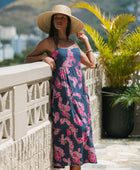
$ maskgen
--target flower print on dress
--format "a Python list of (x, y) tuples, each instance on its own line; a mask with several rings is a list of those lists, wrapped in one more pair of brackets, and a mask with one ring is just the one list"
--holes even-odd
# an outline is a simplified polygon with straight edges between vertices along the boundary
[(60, 163), (55, 163), (55, 167), (64, 168)]
[(91, 124), (91, 121), (89, 117), (87, 117), (88, 123), (89, 124)]
[(57, 76), (55, 83), (56, 87), (62, 89), (62, 86)]
[(86, 95), (85, 97), (88, 103), (90, 103), (89, 97)]
[(53, 77), (52, 96), (51, 94), (52, 100), (53, 120), (53, 131), (54, 165), (55, 167), (60, 168), (70, 165), (81, 165), (87, 162), (92, 163), (96, 163), (96, 157), (94, 148), (93, 144), (91, 124), (91, 115), (89, 102), (89, 98), (87, 92), (83, 75), (81, 68), (81, 57), (80, 53), (79, 48), (73, 48), (63, 49), (61, 48), (55, 51), (57, 52), (52, 53), (56, 61), (56, 68), (53, 73)]
[(86, 118), (82, 118), (82, 122), (86, 124), (87, 123), (87, 119)]
[(77, 116), (79, 115), (75, 115), (75, 116), (74, 120), (76, 124), (82, 126), (83, 125), (82, 120), (79, 120), (81, 119)]
[(61, 162), (61, 153), (59, 152), (55, 152), (54, 155), (55, 159), (60, 162)]
[(81, 164), (81, 161), (80, 160), (82, 156), (81, 152), (80, 154), (81, 149), (79, 148), (78, 147), (78, 151), (73, 151), (74, 149), (74, 145), (70, 138), (68, 136), (62, 139), (66, 141), (69, 143), (69, 152), (73, 159), (74, 163)]
[(59, 112), (55, 112), (53, 113), (54, 119), (54, 123), (56, 124), (59, 119)]
[[(67, 123), (69, 126), (69, 127), (73, 127), (71, 129), (72, 132), (73, 130), (75, 140), (76, 140), (78, 144), (85, 143), (83, 145), (85, 150), (90, 151), (89, 154), (92, 152), (93, 152), (95, 156), (95, 152), (94, 148), (91, 148), (91, 147), (87, 145), (88, 135), (89, 137), (89, 132), (84, 132), (82, 135), (82, 138), (77, 138), (77, 134), (76, 136), (77, 132), (77, 129), (75, 129), (73, 124), (69, 123), (71, 122), (66, 119), (61, 119), (61, 124)], [(68, 141), (70, 149), (70, 154), (73, 155), (73, 149), (74, 147), (71, 140), (69, 140), (71, 139), (67, 137), (66, 136), (65, 141)], [(87, 128), (88, 130), (89, 131), (90, 129), (91, 128)], [(64, 138), (63, 139), (64, 141)]]
[(61, 78), (62, 79), (66, 79), (65, 71), (62, 67), (60, 68), (59, 69), (59, 74)]
[(60, 145), (65, 145), (66, 141), (64, 138), (64, 134), (61, 134), (61, 139), (60, 137), (59, 142), (62, 144)]
[(59, 98), (60, 101), (62, 101), (61, 93), (59, 92), (56, 93), (56, 98)]
[(72, 95), (72, 91), (69, 85), (67, 85), (69, 84), (64, 81), (62, 81), (61, 85), (62, 83), (62, 87), (63, 85), (66, 89), (67, 87), (67, 95), (68, 97)]
[(73, 105), (74, 103), (77, 107), (77, 111), (80, 115), (85, 116), (86, 116), (86, 113), (84, 112), (85, 110), (84, 104), (80, 102), (79, 102), (73, 98), (72, 99)]
[[(69, 48), (68, 51), (68, 55), (70, 58), (72, 63), (73, 62), (75, 63), (75, 59), (74, 58), (73, 53)], [(74, 64), (72, 64), (72, 65), (73, 65)]]
[(76, 73), (78, 76), (78, 78), (81, 82), (82, 80), (82, 73), (81, 69), (78, 69), (78, 67), (75, 67)]
[(66, 59), (63, 64), (62, 67), (72, 67), (73, 65), (73, 61), (75, 64), (75, 58), (74, 60), (73, 51), (72, 53), (70, 49), (68, 49), (68, 51)]
[(61, 130), (62, 129), (54, 128), (54, 132), (53, 130), (54, 135), (58, 135)]
[(86, 93), (88, 93), (85, 83), (84, 84), (84, 89)]
[(53, 51), (51, 56), (54, 58), (55, 61), (57, 58), (58, 51), (56, 50), (54, 51)]
[(54, 157), (57, 161), (61, 162), (61, 159), (65, 154), (63, 149), (55, 145), (54, 146)]
[(65, 118), (61, 118), (60, 121), (60, 123), (61, 125), (66, 123), (69, 127), (69, 129), (74, 135), (74, 137), (78, 144), (79, 143), (83, 142), (83, 139), (82, 142), (80, 138), (77, 138), (77, 135), (78, 129), (76, 128), (75, 127), (72, 123), (71, 125), (71, 122)]
[(91, 153), (89, 150), (89, 154), (88, 157), (91, 163), (92, 162), (96, 162), (96, 158), (94, 153)]
[(81, 163), (80, 158), (81, 160), (82, 154), (80, 152), (82, 151), (80, 150), (82, 149), (78, 148), (78, 151), (73, 152), (73, 160), (76, 164), (80, 164)]
[(73, 80), (73, 85), (75, 88), (78, 82), (78, 80), (74, 77), (68, 76), (68, 77), (72, 82)]
[(70, 118), (70, 114), (68, 113), (70, 110), (69, 102), (68, 100), (66, 104), (62, 104), (61, 101), (59, 101), (58, 106), (61, 111), (61, 114), (69, 119)]
[(67, 135), (72, 135), (73, 133), (71, 130), (67, 129), (66, 132), (67, 130)]
[(83, 88), (82, 87), (82, 83), (77, 84), (79, 85), (79, 89)]
[(71, 164), (70, 158), (66, 159), (67, 158), (63, 158), (63, 161), (67, 163), (68, 165), (72, 165)]
[(74, 92), (73, 95), (74, 96), (79, 98), (80, 100), (81, 98), (81, 94), (76, 92)]

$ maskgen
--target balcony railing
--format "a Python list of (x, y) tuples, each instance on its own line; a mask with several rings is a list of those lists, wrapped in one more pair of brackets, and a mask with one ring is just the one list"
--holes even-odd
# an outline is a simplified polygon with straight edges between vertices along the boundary
[[(36, 62), (36, 63), (13, 66), (0, 68), (0, 169), (6, 170), (35, 169), (52, 169), (52, 124), (50, 119), (49, 121), (49, 115), (51, 114), (50, 101), (50, 94), (52, 73), (49, 65), (43, 62)], [(94, 131), (94, 136), (95, 142), (100, 139), (101, 121), (100, 123), (101, 109), (101, 97), (100, 93), (102, 86), (102, 74), (101, 70), (97, 68), (93, 70), (83, 66), (83, 72), (85, 79), (87, 88), (90, 98), (92, 117), (92, 123)]]
[[(13, 66), (0, 68), (0, 169), (3, 170), (21, 170), (52, 170), (52, 130), (52, 123), (49, 118), (51, 113), (50, 102), (50, 94), (51, 86), (52, 72), (49, 65), (43, 62), (36, 62), (36, 63)], [(102, 70), (98, 67), (94, 69), (90, 69), (84, 66), (82, 68), (86, 83), (86, 85), (90, 99), (90, 103), (92, 116), (92, 127), (93, 131), (94, 143), (98, 142), (100, 140), (101, 136), (101, 90), (104, 79), (102, 72)], [(135, 74), (136, 79), (140, 78), (139, 73)]]

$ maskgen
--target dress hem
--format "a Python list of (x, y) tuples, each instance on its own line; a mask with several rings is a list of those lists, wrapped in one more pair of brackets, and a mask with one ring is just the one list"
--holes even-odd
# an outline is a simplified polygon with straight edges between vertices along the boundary
[(76, 164), (71, 164), (63, 166), (62, 167), (54, 166), (54, 168), (65, 168), (67, 166), (81, 166), (85, 164), (97, 164), (97, 162), (85, 162), (83, 163), (78, 165)]

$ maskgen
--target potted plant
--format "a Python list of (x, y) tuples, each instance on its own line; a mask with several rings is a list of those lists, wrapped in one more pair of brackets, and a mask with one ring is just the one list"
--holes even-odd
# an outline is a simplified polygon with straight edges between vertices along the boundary
[(103, 87), (102, 91), (104, 96), (102, 97), (103, 103), (103, 127), (104, 131), (108, 136), (115, 137), (127, 137), (130, 132), (132, 131), (134, 123), (133, 119), (134, 115), (133, 113), (134, 108), (134, 104), (127, 108), (122, 107), (120, 103), (114, 106), (111, 105), (112, 101), (112, 95), (113, 97), (118, 89), (122, 94), (127, 90), (127, 86), (129, 85), (132, 75), (135, 71), (140, 70), (140, 63), (137, 62), (138, 56), (137, 54), (140, 50), (140, 29), (138, 26), (135, 31), (129, 32), (128, 25), (135, 21), (135, 16), (128, 14), (122, 14), (114, 18), (106, 17), (104, 13), (102, 15), (100, 8), (95, 4), (90, 4), (86, 2), (79, 2), (75, 4), (74, 3), (73, 7), (85, 8), (91, 12), (100, 20), (105, 31), (108, 37), (107, 43), (103, 38), (91, 25), (85, 24), (85, 30), (90, 36), (94, 42), (97, 48), (100, 53), (100, 55), (98, 59), (100, 64), (103, 68), (106, 79), (107, 87)]
[(131, 86), (130, 88), (128, 87), (125, 91), (121, 92), (120, 91), (116, 91), (115, 95), (113, 97), (112, 105), (114, 106), (119, 103), (124, 107), (128, 107), (127, 108), (131, 106), (134, 102), (140, 102), (140, 84), (137, 83), (135, 86)]

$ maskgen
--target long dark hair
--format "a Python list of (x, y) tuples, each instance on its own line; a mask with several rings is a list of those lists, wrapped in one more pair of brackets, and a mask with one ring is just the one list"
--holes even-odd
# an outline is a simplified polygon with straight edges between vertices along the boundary
[[(49, 33), (49, 37), (53, 37), (58, 44), (58, 40), (59, 36), (58, 38), (58, 32), (54, 25), (53, 20), (54, 22), (54, 15), (52, 15), (51, 22), (50, 30)], [(66, 30), (66, 36), (69, 37), (71, 29), (71, 21), (69, 16), (67, 16), (68, 20), (68, 22)]]

